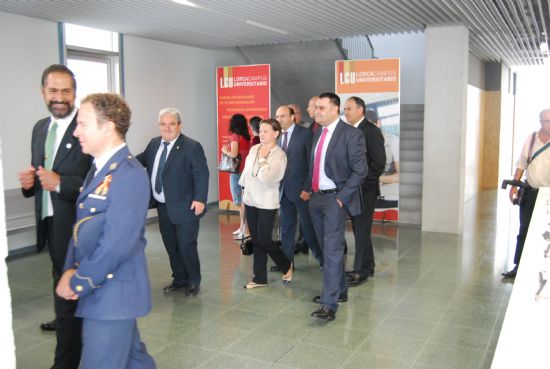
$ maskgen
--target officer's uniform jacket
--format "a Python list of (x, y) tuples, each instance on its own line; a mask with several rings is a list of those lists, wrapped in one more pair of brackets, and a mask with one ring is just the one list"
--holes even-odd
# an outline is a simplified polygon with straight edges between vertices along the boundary
[(76, 316), (93, 319), (130, 319), (146, 315), (151, 309), (150, 287), (144, 250), (146, 243), (144, 236), (146, 217), (150, 194), (149, 183), (146, 171), (125, 146), (114, 154), (88, 185), (82, 189), (77, 201), (77, 216), (67, 254), (65, 265), (65, 269), (73, 268), (77, 270), (70, 282), (71, 288), (80, 297)]

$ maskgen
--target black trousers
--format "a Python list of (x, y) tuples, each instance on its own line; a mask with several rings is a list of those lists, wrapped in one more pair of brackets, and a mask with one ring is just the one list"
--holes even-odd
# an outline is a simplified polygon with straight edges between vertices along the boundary
[(181, 224), (173, 224), (170, 219), (165, 204), (158, 204), (157, 208), (159, 219), (159, 227), (165, 248), (168, 254), (173, 278), (173, 283), (178, 286), (187, 285), (199, 285), (201, 281), (200, 262), (197, 247), (197, 241), (199, 230), (199, 219)]
[(291, 266), (290, 262), (284, 254), (280, 247), (275, 244), (272, 239), (272, 235), (277, 209), (261, 209), (251, 206), (245, 205), (245, 213), (252, 240), (254, 247), (254, 255), (253, 270), (254, 276), (253, 281), (256, 283), (267, 284), (267, 256), (269, 255), (282, 272), (286, 274)]
[(65, 240), (56, 240), (53, 228), (53, 217), (48, 217), (43, 220), (46, 224), (47, 235), (46, 235), (50, 257), (52, 261), (53, 290), (55, 315), (57, 323), (56, 328), (56, 343), (54, 363), (51, 369), (77, 369), (79, 365), (80, 361), (82, 346), (82, 340), (81, 336), (82, 328), (82, 319), (75, 317), (77, 305), (77, 301), (69, 301), (61, 298), (54, 292), (63, 273), (64, 266), (68, 242)]
[(375, 264), (371, 234), (373, 218), (378, 192), (377, 188), (378, 184), (372, 186), (369, 185), (363, 189), (363, 198), (365, 203), (365, 207), (362, 213), (351, 218), (355, 242), (355, 248), (354, 271), (363, 277), (373, 275)]
[(520, 226), (518, 234), (514, 259), (514, 264), (519, 265), (520, 260), (528, 230), (530, 222), (536, 201), (538, 193), (538, 189), (528, 189), (524, 192), (522, 200), (520, 204), (520, 210), (519, 214), (520, 218)]

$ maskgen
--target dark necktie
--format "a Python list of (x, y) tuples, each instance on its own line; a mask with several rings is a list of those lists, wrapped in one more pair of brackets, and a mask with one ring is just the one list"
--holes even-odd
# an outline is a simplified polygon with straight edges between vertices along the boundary
[(155, 192), (159, 195), (162, 191), (163, 184), (162, 181), (162, 173), (166, 162), (167, 156), (167, 148), (170, 143), (168, 142), (163, 142), (164, 146), (163, 150), (160, 157), (157, 170), (155, 182)]
[(288, 144), (288, 131), (284, 131), (286, 132), (283, 132), (283, 136), (282, 147), (281, 145), (282, 150), (286, 152)]
[(95, 162), (94, 162), (91, 167), (86, 177), (84, 185), (84, 188), (88, 187), (89, 183), (90, 184), (94, 177), (97, 170), (97, 168)]

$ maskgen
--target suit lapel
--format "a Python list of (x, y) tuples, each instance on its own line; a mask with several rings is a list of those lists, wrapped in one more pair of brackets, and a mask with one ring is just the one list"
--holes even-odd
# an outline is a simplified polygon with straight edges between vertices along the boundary
[(325, 170), (326, 172), (327, 164), (328, 160), (326, 159), (333, 157), (333, 152), (337, 146), (337, 141), (338, 141), (341, 134), (343, 128), (343, 124), (347, 124), (341, 120), (340, 119), (332, 135), (327, 148), (325, 156)]
[(293, 149), (296, 144), (296, 140), (297, 140), (300, 134), (300, 130), (297, 125), (295, 125), (292, 133), (287, 144), (287, 150), (286, 152), (288, 157), (289, 154)]
[(184, 135), (180, 133), (179, 137), (178, 138), (175, 142), (173, 147), (171, 149), (166, 161), (163, 171), (164, 172), (166, 171), (171, 162), (173, 162), (175, 156), (178, 155), (178, 151), (182, 149), (183, 142), (184, 138)]
[(44, 165), (45, 149), (45, 142), (47, 138), (48, 131), (50, 120), (51, 119), (47, 118), (45, 124), (41, 127), (39, 135), (39, 139), (38, 139), (36, 148), (35, 148), (37, 155), (38, 158), (40, 158), (39, 164), (43, 166)]
[(77, 145), (77, 140), (73, 134), (76, 127), (76, 114), (74, 118), (67, 128), (57, 150), (56, 154), (52, 168), (55, 171), (67, 156)]

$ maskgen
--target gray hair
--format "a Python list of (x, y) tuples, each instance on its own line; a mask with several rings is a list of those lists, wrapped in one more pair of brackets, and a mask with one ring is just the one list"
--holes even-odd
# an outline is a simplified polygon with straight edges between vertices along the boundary
[(170, 107), (160, 110), (159, 115), (159, 122), (163, 116), (166, 115), (171, 115), (175, 117), (179, 125), (180, 123), (181, 125), (181, 115), (179, 110), (175, 108), (171, 107)]

